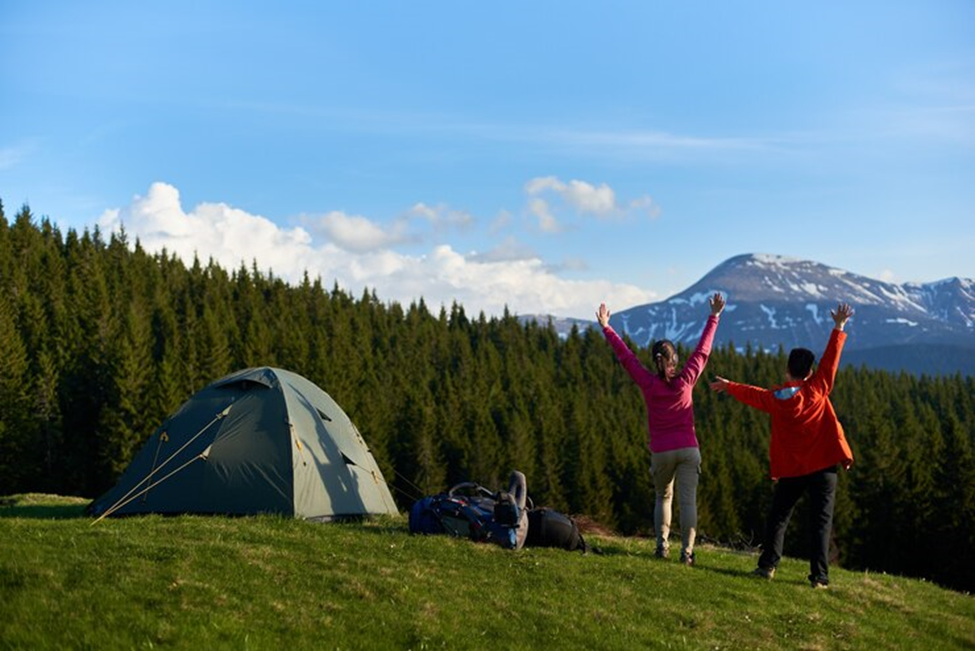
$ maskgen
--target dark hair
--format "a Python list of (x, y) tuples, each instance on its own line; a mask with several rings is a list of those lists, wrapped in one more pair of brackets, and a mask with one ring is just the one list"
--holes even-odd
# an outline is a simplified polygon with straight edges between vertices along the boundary
[(676, 347), (672, 342), (666, 339), (662, 339), (654, 343), (651, 349), (651, 355), (658, 374), (662, 379), (666, 379), (665, 366), (665, 362), (673, 357), (676, 352)]
[(788, 373), (795, 379), (805, 379), (809, 374), (816, 357), (813, 352), (805, 348), (795, 348), (791, 350), (788, 360)]

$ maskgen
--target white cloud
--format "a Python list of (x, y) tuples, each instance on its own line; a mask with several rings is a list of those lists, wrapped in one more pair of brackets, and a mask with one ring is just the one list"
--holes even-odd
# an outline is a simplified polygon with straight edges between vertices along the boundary
[(317, 227), (335, 244), (345, 250), (359, 253), (386, 248), (401, 242), (405, 239), (404, 230), (404, 225), (400, 223), (394, 224), (391, 229), (386, 230), (363, 216), (348, 215), (340, 211), (332, 211), (321, 218)]
[(488, 251), (481, 253), (475, 253), (468, 257), (473, 262), (495, 262), (518, 261), (537, 258), (537, 254), (533, 250), (517, 241), (514, 237), (508, 236), (501, 244)]
[(433, 209), (421, 202), (414, 205), (410, 212), (411, 215), (425, 218), (431, 222), (434, 222), (437, 218), (437, 212)]
[(644, 213), (653, 219), (661, 212), (650, 196), (646, 195), (630, 201), (623, 206), (619, 204), (614, 190), (604, 182), (597, 186), (581, 180), (572, 180), (566, 183), (553, 176), (532, 178), (524, 186), (525, 193), (529, 196), (528, 211), (538, 217), (542, 231), (554, 233), (557, 220), (550, 201), (542, 198), (538, 195), (554, 196), (557, 202), (582, 215), (590, 214), (602, 218), (621, 216), (632, 213)]
[[(293, 283), (300, 282), (305, 272), (356, 295), (368, 287), (384, 300), (408, 304), (422, 297), (433, 311), (456, 301), (470, 314), (500, 315), (505, 307), (515, 313), (569, 316), (589, 319), (600, 302), (621, 306), (632, 306), (657, 300), (657, 294), (634, 286), (599, 280), (571, 280), (558, 276), (559, 269), (550, 266), (531, 251), (510, 238), (488, 253), (461, 254), (448, 244), (440, 243), (422, 255), (406, 255), (389, 247), (399, 240), (366, 218), (333, 211), (320, 220), (321, 232), (330, 238), (318, 243), (305, 228), (283, 228), (270, 220), (221, 203), (202, 203), (185, 212), (177, 189), (165, 183), (154, 183), (145, 197), (135, 196), (129, 206), (104, 211), (98, 225), (107, 232), (124, 226), (131, 241), (137, 239), (148, 252), (159, 252), (164, 248), (190, 264), (195, 254), (204, 261), (211, 258), (229, 271), (256, 260), (258, 268)], [(581, 268), (575, 263), (567, 268)]]
[(529, 212), (535, 216), (538, 220), (540, 230), (544, 232), (551, 233), (560, 231), (560, 225), (550, 210), (548, 203), (544, 199), (534, 198), (529, 201), (528, 208)]
[(416, 204), (408, 211), (408, 215), (412, 217), (419, 217), (425, 220), (438, 230), (441, 230), (449, 227), (460, 228), (471, 226), (474, 222), (474, 217), (467, 212), (453, 209), (443, 204), (435, 206), (430, 206), (421, 202)]
[(565, 185), (554, 176), (538, 177), (529, 180), (525, 185), (525, 192), (529, 195), (536, 195), (548, 190), (559, 192), (564, 191)]
[(645, 213), (651, 220), (659, 217), (661, 211), (658, 205), (654, 202), (650, 196), (646, 195), (630, 201), (629, 207), (631, 211)]
[(98, 222), (101, 229), (111, 231), (123, 224), (131, 239), (138, 238), (146, 250), (157, 252), (164, 248), (189, 263), (196, 253), (204, 261), (211, 258), (229, 270), (256, 260), (261, 268), (272, 269), (278, 276), (300, 278), (302, 270), (313, 261), (310, 233), (301, 228), (283, 229), (264, 217), (250, 214), (222, 203), (201, 203), (190, 213), (183, 212), (178, 189), (165, 183), (154, 183), (145, 197), (136, 196), (128, 207), (105, 211)]
[(617, 210), (615, 194), (609, 186), (604, 183), (597, 187), (583, 181), (571, 180), (564, 193), (565, 199), (579, 211), (601, 215), (607, 215)]

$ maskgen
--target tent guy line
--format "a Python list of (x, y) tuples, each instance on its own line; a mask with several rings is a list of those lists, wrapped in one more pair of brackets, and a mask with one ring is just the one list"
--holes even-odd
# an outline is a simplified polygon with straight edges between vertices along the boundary
[[(199, 459), (205, 459), (213, 446), (209, 445), (201, 454), (194, 457), (175, 470), (130, 498), (129, 495), (150, 479), (153, 475), (164, 467), (177, 455), (201, 435), (216, 422), (229, 414), (234, 404), (230, 404), (220, 412), (206, 425), (163, 462), (160, 466), (155, 466), (155, 457), (153, 461), (153, 468), (149, 474), (93, 522), (90, 524), (93, 526), (127, 504), (150, 491), (150, 490), (186, 467), (191, 463)], [(159, 441), (167, 434), (163, 432)]]

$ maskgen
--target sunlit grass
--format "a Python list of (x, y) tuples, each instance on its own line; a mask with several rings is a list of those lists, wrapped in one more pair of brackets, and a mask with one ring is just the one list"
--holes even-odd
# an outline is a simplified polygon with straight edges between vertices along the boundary
[(787, 558), (772, 583), (749, 577), (755, 555), (705, 547), (697, 551), (698, 566), (692, 569), (654, 558), (652, 541), (604, 536), (593, 540), (604, 552), (600, 555), (544, 549), (512, 551), (453, 538), (410, 536), (404, 518), (326, 525), (270, 516), (245, 518), (152, 516), (105, 520), (95, 525), (83, 514), (84, 500), (31, 495), (5, 498), (0, 508), (0, 647), (32, 649), (232, 648), (273, 649), (515, 649), (538, 648), (601, 649), (687, 648), (692, 649), (969, 649), (975, 646), (975, 599), (916, 579), (832, 570), (829, 591), (814, 591), (806, 585), (807, 563)]

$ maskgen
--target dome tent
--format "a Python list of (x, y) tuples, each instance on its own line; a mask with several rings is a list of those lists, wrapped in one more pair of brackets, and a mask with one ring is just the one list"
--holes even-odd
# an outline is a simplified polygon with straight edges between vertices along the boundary
[(268, 367), (245, 369), (219, 379), (195, 394), (158, 428), (134, 458), (115, 486), (93, 502), (87, 510), (94, 516), (164, 513), (254, 514), (278, 513), (311, 520), (329, 520), (346, 517), (398, 513), (380, 469), (356, 427), (335, 401), (315, 384), (294, 372)]

